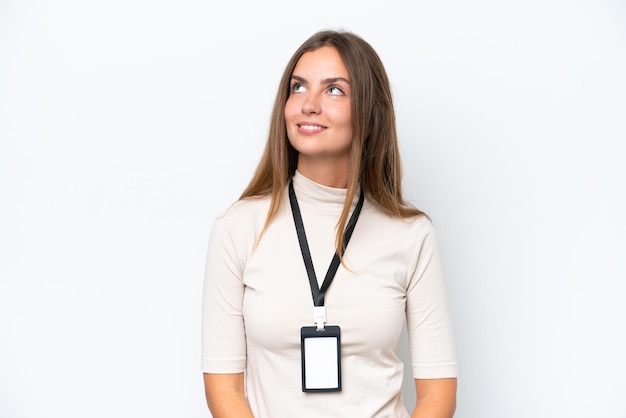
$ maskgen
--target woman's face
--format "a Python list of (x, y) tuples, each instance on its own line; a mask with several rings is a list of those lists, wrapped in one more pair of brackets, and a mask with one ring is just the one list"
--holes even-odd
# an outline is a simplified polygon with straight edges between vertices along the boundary
[(325, 46), (302, 55), (295, 66), (291, 79), (290, 94), (286, 103), (284, 112), (288, 137), (291, 144), (299, 153), (298, 168), (301, 172), (306, 168), (320, 167), (320, 163), (327, 167), (349, 168), (352, 135), (350, 78), (342, 59), (334, 47)]

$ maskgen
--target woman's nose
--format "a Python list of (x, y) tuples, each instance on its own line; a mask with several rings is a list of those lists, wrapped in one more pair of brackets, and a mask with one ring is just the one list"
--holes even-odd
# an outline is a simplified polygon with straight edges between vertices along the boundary
[(321, 113), (321, 108), (320, 99), (317, 95), (313, 94), (308, 94), (304, 100), (302, 104), (302, 112), (307, 115), (312, 114), (317, 114)]

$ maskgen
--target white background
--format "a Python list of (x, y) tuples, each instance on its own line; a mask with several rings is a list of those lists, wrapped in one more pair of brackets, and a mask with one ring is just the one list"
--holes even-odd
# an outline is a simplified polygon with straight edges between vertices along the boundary
[(301, 2), (272, 0), (268, 2), (158, 1), (0, 0), (0, 415), (4, 418), (207, 417), (199, 365), (199, 312), (205, 252), (212, 219), (236, 198), (249, 180), (263, 146), (278, 79), (291, 53), (312, 33), (322, 28), (349, 29), (365, 37), (381, 55), (393, 84), (404, 164), (406, 197), (433, 217), (443, 251), (458, 348), (459, 371), (458, 418), (626, 417), (626, 163), (626, 3), (619, 0), (580, 0), (381, 2), (360, 0)]

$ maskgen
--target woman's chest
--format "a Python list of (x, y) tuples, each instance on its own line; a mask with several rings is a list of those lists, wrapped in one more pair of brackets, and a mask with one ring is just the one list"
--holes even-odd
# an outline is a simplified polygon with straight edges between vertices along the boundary
[[(384, 230), (374, 234), (365, 232), (363, 223), (356, 229), (345, 255), (346, 266), (340, 265), (325, 295), (325, 302), (328, 324), (341, 326), (342, 332), (342, 345), (346, 350), (379, 349), (395, 346), (400, 334), (405, 313), (406, 288), (411, 267), (407, 265), (406, 248), (398, 242), (397, 237), (385, 236)], [(258, 345), (275, 350), (286, 350), (299, 349), (300, 327), (313, 325), (313, 297), (309, 279), (293, 224), (286, 223), (268, 231), (255, 252), (247, 261), (244, 273), (245, 290), (243, 312), (249, 344)], [(318, 222), (315, 228), (306, 229), (307, 239), (319, 285), (324, 280), (334, 252), (334, 221), (323, 223)]]

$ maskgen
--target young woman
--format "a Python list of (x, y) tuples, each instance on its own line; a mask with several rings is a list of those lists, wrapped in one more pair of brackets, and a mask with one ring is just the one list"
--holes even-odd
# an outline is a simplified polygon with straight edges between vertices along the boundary
[(385, 70), (375, 50), (359, 36), (348, 32), (321, 31), (304, 42), (289, 61), (281, 80), (274, 106), (267, 145), (255, 174), (241, 197), (213, 225), (208, 252), (203, 303), (202, 366), (208, 405), (214, 418), (239, 417), (274, 418), (327, 417), (409, 417), (400, 397), (404, 366), (395, 353), (404, 319), (407, 323), (418, 403), (410, 417), (434, 418), (454, 416), (456, 391), (456, 360), (439, 249), (429, 217), (403, 200), (401, 188), (401, 167), (391, 90)]

